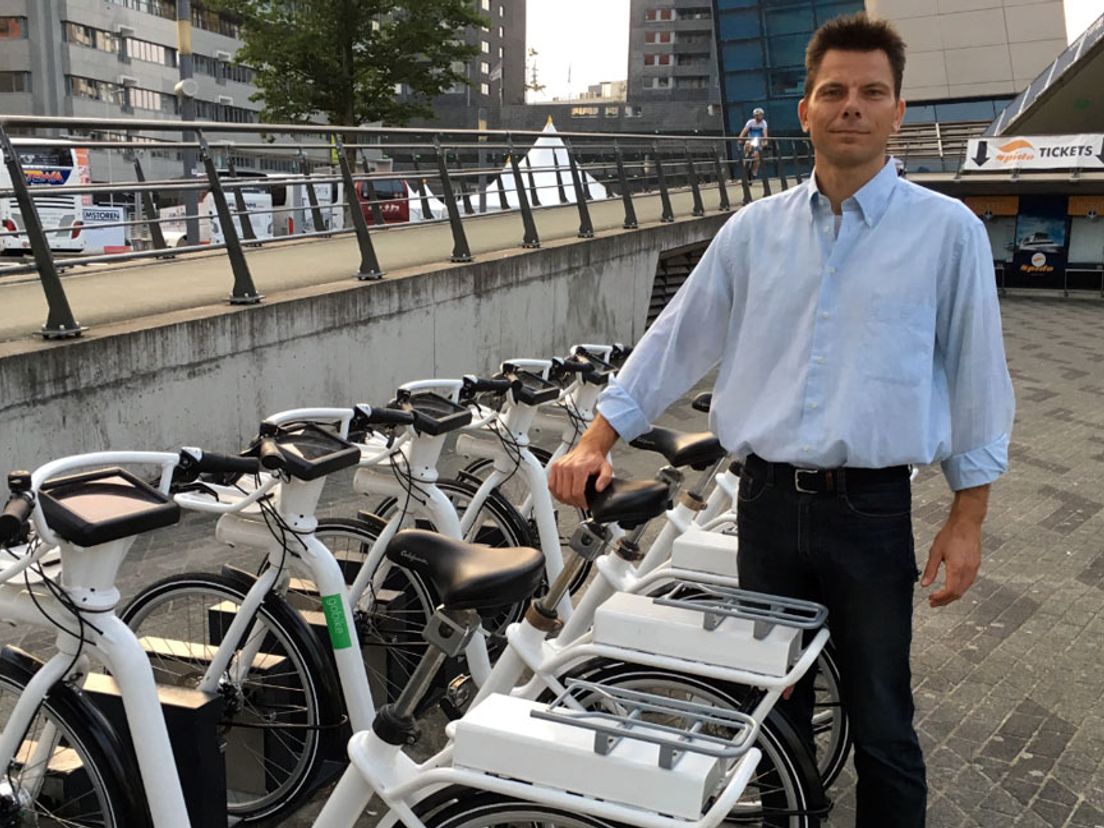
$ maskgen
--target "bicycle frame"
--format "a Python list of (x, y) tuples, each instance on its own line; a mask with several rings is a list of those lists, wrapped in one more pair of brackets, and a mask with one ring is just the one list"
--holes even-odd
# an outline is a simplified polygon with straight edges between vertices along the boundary
[[(34, 578), (12, 582), (14, 564), (5, 571), (0, 590), (0, 617), (35, 627), (54, 629), (43, 613), (61, 622), (68, 629), (77, 628), (83, 640), (64, 630), (57, 630), (57, 652), (36, 673), (24, 690), (0, 733), (0, 767), (9, 768), (46, 693), (58, 682), (86, 674), (89, 655), (109, 669), (119, 689), (130, 732), (142, 736), (132, 741), (151, 817), (156, 828), (189, 828), (188, 815), (150, 662), (136, 635), (114, 613), (120, 595), (115, 585), (119, 568), (134, 542), (134, 536), (108, 542), (87, 550), (62, 540), (50, 529), (37, 499), (32, 518), (43, 550), (57, 550), (26, 556), (24, 560), (40, 560), (44, 566), (65, 573), (64, 589), (82, 609), (76, 613), (60, 602)], [(115, 465), (159, 465), (162, 469), (160, 490), (167, 495), (172, 472), (179, 458), (176, 454), (148, 452), (101, 452), (58, 459), (35, 470), (31, 480), (36, 495), (42, 483), (69, 471)], [(58, 734), (46, 728), (32, 759), (45, 759), (56, 749)], [(34, 786), (42, 783), (42, 776), (30, 780)]]

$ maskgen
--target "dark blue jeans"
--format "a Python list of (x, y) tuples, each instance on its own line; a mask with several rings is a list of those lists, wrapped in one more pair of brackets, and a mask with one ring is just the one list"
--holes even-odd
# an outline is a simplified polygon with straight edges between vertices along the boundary
[[(821, 602), (829, 609), (828, 624), (839, 662), (842, 701), (852, 727), (857, 776), (857, 828), (924, 826), (927, 790), (923, 758), (913, 725), (914, 710), (909, 659), (913, 587), (918, 576), (911, 525), (911, 489), (907, 478), (817, 495), (797, 493), (790, 480), (753, 479), (745, 473), (740, 482), (738, 516), (740, 582), (743, 588)], [(813, 674), (809, 674), (783, 706), (810, 746), (812, 742)]]

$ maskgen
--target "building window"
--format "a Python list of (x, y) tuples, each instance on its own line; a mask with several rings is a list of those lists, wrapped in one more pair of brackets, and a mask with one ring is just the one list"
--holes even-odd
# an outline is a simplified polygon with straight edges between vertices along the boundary
[(177, 114), (177, 100), (175, 96), (161, 93), (156, 91), (137, 87), (128, 87), (126, 91), (129, 104), (132, 108), (173, 114)]
[(118, 54), (118, 41), (113, 34), (99, 29), (67, 21), (63, 26), (65, 38), (70, 43), (115, 54)]
[(702, 20), (711, 19), (712, 15), (709, 7), (700, 7), (696, 8), (680, 9), (678, 17), (681, 20)]
[(480, 68), (482, 75), (488, 75), (490, 72), (490, 64), (486, 61), (480, 61)]
[(675, 64), (681, 66), (705, 66), (711, 64), (710, 55), (706, 53), (684, 53), (675, 55)]
[(22, 39), (27, 37), (27, 23), (26, 18), (11, 16), (0, 16), (0, 39)]
[(606, 106), (604, 109), (604, 114), (606, 118), (615, 118), (619, 116), (620, 110), (620, 106)]
[(127, 38), (127, 55), (131, 59), (169, 66), (176, 66), (176, 54), (175, 49), (147, 41), (131, 38)]
[(503, 39), (504, 37), (504, 28), (500, 26), (497, 30), (497, 34), (499, 39)]
[(644, 66), (671, 65), (671, 54), (644, 53)]
[(709, 76), (685, 76), (676, 78), (675, 88), (686, 89), (694, 89), (707, 88), (709, 85)]
[(498, 15), (500, 18), (504, 16), (504, 7), (501, 3), (498, 7)]
[(497, 50), (498, 58), (501, 60), (503, 57), (504, 52), (502, 47), (498, 47), (498, 52)]
[(126, 100), (122, 86), (104, 81), (74, 76), (68, 76), (68, 82), (69, 94), (73, 97), (77, 97), (100, 101), (116, 105), (123, 105)]
[(489, 84), (484, 82), (480, 84), (480, 90), (482, 95), (490, 95), (490, 88)]
[(671, 8), (654, 8), (645, 10), (645, 22), (672, 21), (676, 19), (675, 14), (675, 10)]
[(669, 31), (650, 31), (645, 33), (644, 39), (646, 44), (669, 44), (675, 42), (674, 33)]
[(196, 118), (203, 120), (248, 124), (257, 122), (257, 112), (227, 104), (216, 103), (210, 101), (196, 100)]
[(599, 114), (599, 107), (595, 106), (575, 106), (571, 108), (570, 117), (575, 118), (596, 118)]
[(672, 79), (669, 77), (654, 77), (645, 79), (644, 89), (670, 89), (672, 85)]
[(110, 3), (168, 19), (176, 19), (176, 5), (174, 0), (106, 0)]
[(770, 93), (772, 97), (799, 95), (803, 94), (804, 90), (805, 70), (803, 66), (794, 68), (773, 70), (770, 75)]
[(481, 41), (480, 46), (481, 52), (485, 54), (490, 54), (490, 47), (488, 41)]
[(490, 0), (481, 0), (481, 9), (484, 11), (490, 11), (491, 7)]
[(625, 117), (630, 118), (638, 118), (642, 116), (642, 108), (639, 106), (625, 106), (624, 109)]
[(192, 22), (195, 27), (236, 39), (241, 39), (241, 30), (240, 23), (232, 18), (226, 17), (216, 12), (193, 6), (192, 11)]
[(6, 93), (27, 92), (31, 91), (31, 78), (30, 73), (26, 72), (6, 71), (0, 71), (0, 93)]

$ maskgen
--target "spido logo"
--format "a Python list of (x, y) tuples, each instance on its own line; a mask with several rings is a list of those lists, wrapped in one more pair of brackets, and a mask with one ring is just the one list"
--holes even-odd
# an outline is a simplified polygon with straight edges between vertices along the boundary
[(1036, 267), (1042, 267), (1046, 262), (1046, 258), (1044, 254), (1040, 252), (1036, 252), (1031, 258), (1031, 264)]
[(1004, 163), (1015, 161), (1023, 161), (1032, 160), (1035, 156), (1035, 148), (1033, 144), (1025, 139), (1015, 139), (997, 147), (997, 161)]
[(1020, 273), (1049, 273), (1053, 272), (1055, 268), (1047, 263), (1047, 258), (1045, 254), (1041, 252), (1035, 252), (1031, 257), (1028, 264), (1022, 264), (1020, 268)]

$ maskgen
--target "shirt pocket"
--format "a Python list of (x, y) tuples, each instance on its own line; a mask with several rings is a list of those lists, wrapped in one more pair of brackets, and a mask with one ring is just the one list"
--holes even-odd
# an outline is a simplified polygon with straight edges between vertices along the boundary
[(891, 384), (913, 385), (931, 377), (935, 333), (935, 307), (926, 304), (891, 301), (875, 298), (866, 321), (862, 359), (864, 376)]

